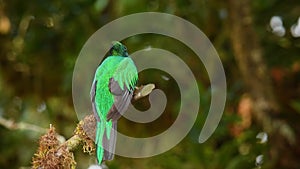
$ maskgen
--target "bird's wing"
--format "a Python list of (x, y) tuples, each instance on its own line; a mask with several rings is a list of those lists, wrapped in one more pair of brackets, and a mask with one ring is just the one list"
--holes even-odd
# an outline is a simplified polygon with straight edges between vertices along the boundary
[(113, 78), (111, 78), (109, 84), (109, 88), (110, 92), (114, 95), (114, 102), (112, 106), (107, 115), (107, 120), (111, 120), (115, 121), (119, 119), (122, 114), (126, 111), (130, 103), (133, 93), (134, 92), (132, 92), (126, 88), (125, 88), (122, 90), (119, 85), (117, 81)]
[(138, 75), (136, 67), (133, 61), (130, 57), (126, 57), (128, 58), (124, 58), (118, 65), (118, 66), (114, 72), (113, 77), (119, 84), (120, 87), (123, 91), (126, 87), (128, 90), (132, 90), (135, 86), (138, 78)]
[(109, 81), (109, 90), (113, 95), (118, 96), (122, 95), (123, 93), (123, 91), (120, 87), (118, 83), (114, 78), (110, 78)]
[(126, 111), (129, 105), (132, 98), (134, 88), (136, 84), (137, 80), (137, 71), (135, 66), (133, 62), (130, 58), (125, 58), (118, 66), (112, 78), (110, 78), (109, 84), (109, 88), (110, 92), (114, 95), (114, 103), (109, 112), (108, 111), (107, 120), (113, 119), (112, 120), (114, 121), (119, 119), (122, 114)]

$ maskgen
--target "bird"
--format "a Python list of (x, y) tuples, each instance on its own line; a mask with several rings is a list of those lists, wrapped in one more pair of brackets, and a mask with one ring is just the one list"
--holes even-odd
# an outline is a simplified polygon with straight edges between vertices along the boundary
[(92, 83), (90, 94), (92, 105), (94, 115), (96, 119), (96, 132), (95, 137), (96, 151), (96, 155), (97, 161), (100, 166), (103, 161), (111, 161), (114, 157), (115, 149), (116, 145), (117, 129), (117, 121), (125, 112), (127, 110), (133, 96), (134, 90), (138, 80), (138, 74), (136, 65), (128, 54), (126, 46), (121, 43), (117, 41), (114, 41), (108, 53), (108, 57), (103, 60), (99, 65), (95, 72), (94, 79)]

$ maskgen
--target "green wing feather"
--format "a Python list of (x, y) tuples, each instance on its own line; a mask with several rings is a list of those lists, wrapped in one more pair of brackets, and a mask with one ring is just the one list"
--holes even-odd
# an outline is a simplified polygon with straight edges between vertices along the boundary
[(133, 90), (133, 89), (135, 86), (138, 79), (138, 75), (136, 67), (134, 63), (131, 58), (127, 57), (122, 60), (115, 71), (113, 77), (116, 81), (118, 81), (119, 85), (123, 91), (124, 89), (125, 86), (128, 90)]

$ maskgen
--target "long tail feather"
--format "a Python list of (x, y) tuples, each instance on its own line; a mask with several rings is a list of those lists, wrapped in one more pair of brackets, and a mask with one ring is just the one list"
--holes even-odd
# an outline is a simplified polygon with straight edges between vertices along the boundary
[(104, 150), (102, 145), (103, 137), (105, 129), (105, 124), (102, 122), (97, 122), (96, 138), (95, 140), (96, 146), (96, 152), (98, 164), (101, 164), (102, 160), (103, 160)]
[(117, 129), (117, 122), (115, 121), (113, 122), (112, 123), (112, 127), (110, 128), (111, 132), (110, 130), (110, 135), (109, 139), (108, 137), (103, 137), (103, 146), (105, 147), (103, 160), (112, 160), (114, 157), (115, 149), (116, 145)]

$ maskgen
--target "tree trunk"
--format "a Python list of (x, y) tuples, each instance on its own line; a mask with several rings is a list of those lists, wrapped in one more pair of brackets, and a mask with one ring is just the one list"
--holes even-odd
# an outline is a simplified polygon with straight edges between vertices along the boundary
[[(257, 124), (261, 125), (263, 130), (269, 134), (270, 142), (270, 157), (273, 163), (273, 166), (288, 168), (299, 168), (299, 165), (296, 160), (291, 160), (287, 166), (285, 162), (292, 155), (291, 151), (287, 151), (287, 148), (294, 142), (295, 138), (291, 129), (286, 123), (278, 118), (280, 111), (280, 107), (276, 100), (271, 80), (270, 74), (267, 69), (267, 67), (263, 59), (263, 52), (253, 26), (253, 19), (251, 13), (251, 5), (249, 0), (228, 0), (228, 6), (230, 26), (229, 28), (230, 32), (231, 42), (233, 48), (234, 56), (236, 60), (245, 85), (253, 103), (252, 112)], [(285, 127), (288, 130), (283, 131)], [(287, 153), (285, 157), (283, 153)]]

